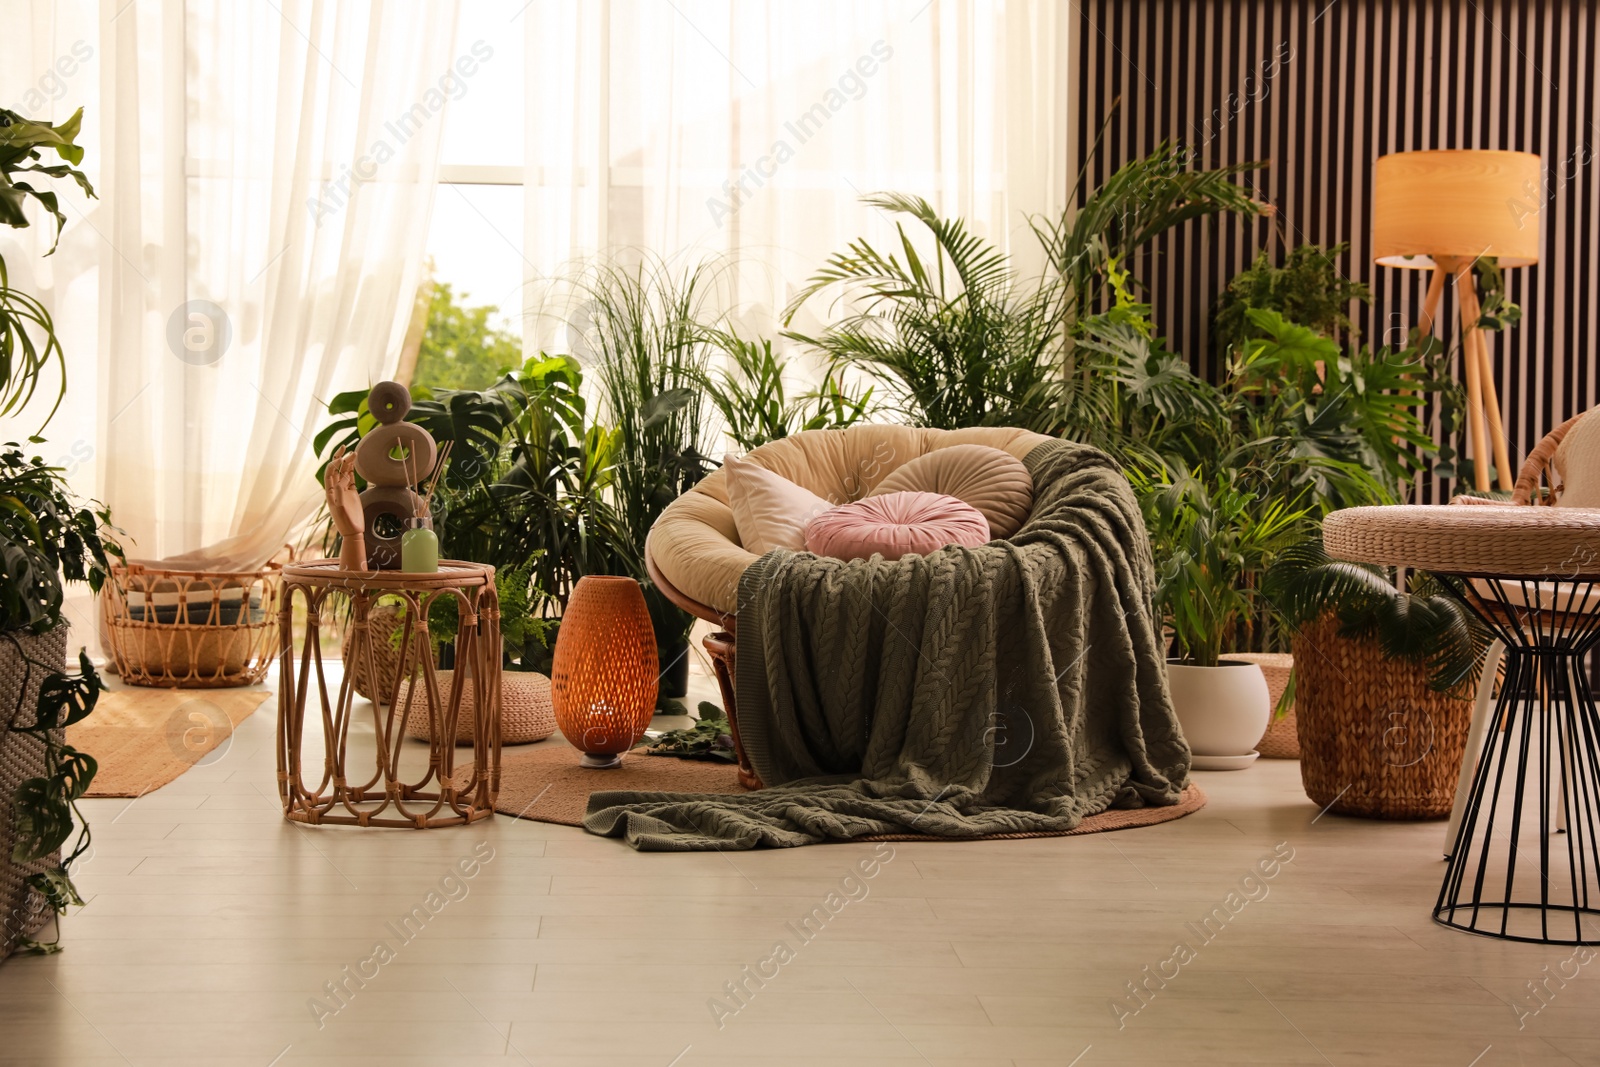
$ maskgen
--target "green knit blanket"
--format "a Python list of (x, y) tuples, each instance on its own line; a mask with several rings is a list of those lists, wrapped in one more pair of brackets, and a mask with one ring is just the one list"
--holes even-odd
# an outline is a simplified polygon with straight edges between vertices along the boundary
[(843, 561), (774, 549), (747, 569), (740, 582), (736, 666), (737, 722), (745, 749), (767, 788), (738, 796), (596, 791), (590, 798), (584, 827), (644, 850), (750, 849), (905, 833), (964, 838), (1021, 832), (1064, 831), (1106, 808), (1175, 804), (1187, 782), (1191, 756), (1169, 701), (1159, 620), (1152, 609), (1153, 565), (1132, 489), (1106, 455), (1088, 447), (1053, 441), (1036, 448), (1025, 460), (1036, 486), (1032, 517), (1013, 538), (974, 549), (952, 546), (923, 557)]

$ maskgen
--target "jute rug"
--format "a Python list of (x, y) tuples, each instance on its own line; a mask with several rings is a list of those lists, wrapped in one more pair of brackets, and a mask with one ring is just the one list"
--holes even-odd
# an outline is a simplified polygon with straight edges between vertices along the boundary
[(270, 691), (247, 689), (172, 690), (129, 687), (103, 692), (91, 716), (67, 729), (67, 743), (97, 759), (98, 770), (86, 795), (90, 797), (136, 797), (168, 784), (193, 766), (210, 764), (225, 756), (235, 728), (271, 695)]
[[(536, 821), (581, 827), (590, 792), (608, 790), (629, 790), (734, 794), (743, 792), (733, 765), (649, 755), (638, 749), (625, 755), (621, 766), (607, 771), (578, 767), (578, 752), (558, 737), (538, 744), (504, 747), (502, 759), (502, 783), (496, 806), (497, 812)], [(1075, 829), (1061, 833), (1032, 833), (995, 835), (1004, 838), (1073, 836), (1153, 825), (1178, 819), (1204, 807), (1207, 798), (1197, 785), (1191, 784), (1183, 793), (1180, 803), (1172, 806), (1108, 811), (1086, 818)], [(910, 835), (876, 837), (868, 840), (957, 840)]]

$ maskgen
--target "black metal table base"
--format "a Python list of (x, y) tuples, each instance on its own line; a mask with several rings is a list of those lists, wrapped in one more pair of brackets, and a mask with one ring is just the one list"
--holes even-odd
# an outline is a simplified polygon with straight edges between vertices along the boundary
[(1508, 940), (1563, 945), (1600, 944), (1600, 718), (1583, 661), (1600, 637), (1600, 583), (1586, 578), (1560, 582), (1440, 576), (1455, 594), (1489, 627), (1506, 648), (1505, 672), (1433, 915), (1444, 926)]

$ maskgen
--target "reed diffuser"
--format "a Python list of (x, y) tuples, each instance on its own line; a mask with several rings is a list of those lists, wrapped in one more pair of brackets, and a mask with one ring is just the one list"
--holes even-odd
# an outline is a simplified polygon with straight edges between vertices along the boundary
[(409, 573), (433, 573), (438, 571), (438, 539), (433, 527), (431, 508), (432, 496), (445, 466), (454, 441), (446, 441), (443, 446), (425, 490), (420, 495), (418, 513), (407, 521), (407, 528), (401, 536), (401, 571)]

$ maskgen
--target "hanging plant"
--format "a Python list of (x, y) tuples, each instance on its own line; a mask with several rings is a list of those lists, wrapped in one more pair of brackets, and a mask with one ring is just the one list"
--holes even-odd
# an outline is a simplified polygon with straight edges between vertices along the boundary
[[(21, 781), (11, 800), (16, 838), (8, 861), (16, 865), (37, 863), (65, 850), (56, 864), (27, 878), (25, 883), (42, 896), (57, 917), (69, 907), (84, 904), (69, 874), (69, 867), (90, 847), (91, 831), (77, 806), (98, 771), (96, 759), (59, 740), (65, 728), (85, 719), (93, 710), (105, 686), (85, 652), (80, 651), (78, 673), (74, 676), (28, 656), (14, 635), (4, 634), (30, 671), (36, 669), (51, 671), (41, 683), (32, 722), (17, 722), (24, 709), (19, 704), (7, 725), (7, 733), (27, 736), (43, 746), (45, 774)], [(20, 937), (16, 945), (20, 951), (49, 954), (60, 951), (58, 927), (56, 940), (43, 943)], [(76, 826), (77, 836), (69, 849), (65, 848)]]

